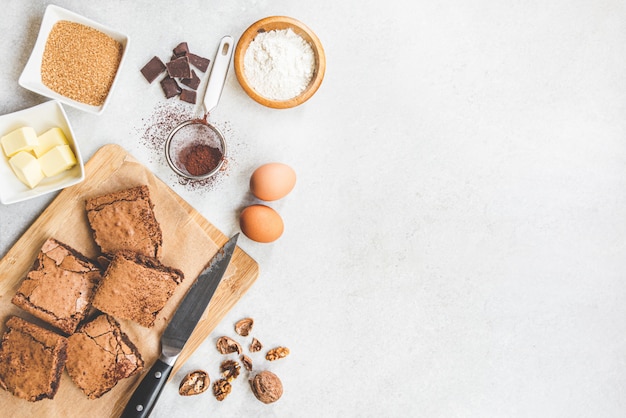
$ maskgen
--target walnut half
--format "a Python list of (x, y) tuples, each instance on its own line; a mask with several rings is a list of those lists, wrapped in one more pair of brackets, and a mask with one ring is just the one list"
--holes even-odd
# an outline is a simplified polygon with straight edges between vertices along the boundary
[(272, 403), (278, 400), (283, 395), (283, 388), (281, 380), (273, 373), (269, 371), (261, 371), (250, 380), (250, 386), (253, 393), (257, 399), (266, 404)]
[(204, 371), (200, 370), (196, 370), (189, 373), (183, 378), (181, 382), (179, 387), (179, 391), (180, 395), (184, 396), (188, 396), (195, 395), (205, 392), (208, 388), (210, 384), (210, 379), (208, 373)]
[(215, 396), (218, 401), (223, 401), (230, 392), (231, 392), (232, 388), (231, 384), (225, 379), (219, 379), (214, 383), (213, 388), (213, 392)]
[(268, 351), (265, 356), (268, 361), (273, 361), (282, 358), (286, 357), (290, 352), (288, 348), (286, 347), (277, 347)]

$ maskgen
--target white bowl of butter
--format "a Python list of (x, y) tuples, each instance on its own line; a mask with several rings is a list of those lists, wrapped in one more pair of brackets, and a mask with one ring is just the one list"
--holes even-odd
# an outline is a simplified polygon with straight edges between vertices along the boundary
[(79, 183), (84, 179), (84, 163), (75, 136), (60, 101), (52, 100), (30, 108), (0, 116), (0, 177), (2, 184), (0, 191), (0, 203), (10, 204), (41, 196)]

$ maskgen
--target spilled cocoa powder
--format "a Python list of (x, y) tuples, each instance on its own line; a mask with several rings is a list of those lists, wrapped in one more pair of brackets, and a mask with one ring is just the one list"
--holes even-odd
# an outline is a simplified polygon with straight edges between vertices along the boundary
[[(173, 129), (181, 123), (194, 118), (193, 110), (186, 106), (176, 103), (170, 103), (160, 102), (155, 107), (152, 112), (148, 117), (142, 118), (142, 126), (137, 128), (139, 136), (139, 141), (151, 151), (157, 163), (167, 165), (164, 148), (168, 136)], [(193, 180), (182, 177), (172, 172), (171, 175), (177, 183), (184, 186), (188, 190), (210, 190), (222, 181), (224, 177), (228, 175), (228, 171), (229, 167), (232, 162), (232, 156), (236, 148), (234, 141), (228, 136), (231, 131), (230, 126), (227, 122), (220, 124), (215, 124), (224, 134), (228, 142), (229, 150), (218, 173), (208, 178), (200, 180)]]

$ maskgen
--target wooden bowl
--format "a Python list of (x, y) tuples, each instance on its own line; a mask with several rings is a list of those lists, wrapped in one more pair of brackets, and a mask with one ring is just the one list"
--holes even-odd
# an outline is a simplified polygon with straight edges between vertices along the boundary
[[(295, 107), (305, 102), (317, 91), (321, 84), (324, 76), (326, 65), (326, 60), (323, 48), (320, 41), (313, 31), (304, 24), (296, 19), (284, 16), (270, 16), (262, 19), (254, 23), (244, 31), (237, 44), (234, 54), (234, 67), (237, 78), (240, 84), (247, 94), (257, 102), (268, 107), (280, 109)], [(244, 58), (247, 48), (257, 35), (259, 33), (275, 30), (284, 30), (291, 28), (295, 34), (300, 36), (311, 45), (314, 54), (315, 62), (314, 73), (308, 86), (298, 96), (285, 100), (273, 100), (263, 96), (256, 92), (246, 79), (244, 68)]]

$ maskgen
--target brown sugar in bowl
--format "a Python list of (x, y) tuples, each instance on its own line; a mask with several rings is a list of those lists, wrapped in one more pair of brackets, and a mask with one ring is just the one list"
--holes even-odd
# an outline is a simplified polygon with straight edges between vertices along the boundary
[[(245, 30), (238, 41), (234, 54), (234, 67), (237, 79), (244, 90), (253, 100), (265, 106), (278, 109), (283, 109), (297, 106), (305, 102), (314, 95), (320, 86), (324, 77), (326, 66), (326, 60), (324, 50), (320, 41), (314, 32), (303, 23), (293, 18), (285, 16), (271, 16), (262, 19), (254, 23)], [(244, 58), (247, 48), (257, 35), (259, 33), (275, 30), (283, 30), (291, 28), (295, 34), (300, 36), (309, 43), (313, 50), (315, 61), (315, 66), (313, 75), (309, 84), (300, 94), (292, 98), (285, 100), (273, 100), (265, 97), (256, 92), (246, 79), (244, 68)]]

